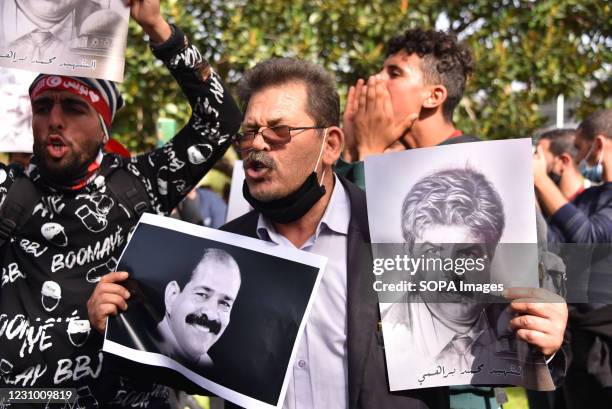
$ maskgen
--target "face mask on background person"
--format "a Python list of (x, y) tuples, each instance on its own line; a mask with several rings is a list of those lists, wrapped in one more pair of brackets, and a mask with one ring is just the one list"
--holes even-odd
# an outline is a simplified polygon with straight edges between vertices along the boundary
[(579, 169), (582, 175), (586, 178), (596, 183), (601, 183), (603, 180), (603, 158), (604, 150), (603, 146), (598, 158), (596, 165), (589, 165), (588, 160), (595, 146), (595, 142), (594, 141), (584, 158), (580, 161), (579, 165)]

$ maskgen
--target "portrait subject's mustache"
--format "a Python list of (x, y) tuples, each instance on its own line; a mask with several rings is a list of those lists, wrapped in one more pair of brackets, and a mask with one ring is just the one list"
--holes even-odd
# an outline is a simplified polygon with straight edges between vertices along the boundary
[(199, 314), (191, 313), (186, 316), (185, 322), (190, 325), (198, 325), (203, 326), (208, 328), (210, 332), (216, 335), (220, 334), (221, 328), (221, 323), (216, 320), (209, 320), (206, 314)]

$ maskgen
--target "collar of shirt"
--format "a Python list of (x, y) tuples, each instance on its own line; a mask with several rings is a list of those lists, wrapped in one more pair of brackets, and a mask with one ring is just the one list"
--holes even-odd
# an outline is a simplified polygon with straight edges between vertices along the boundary
[[(464, 335), (470, 337), (471, 341), (466, 350), (470, 350), (474, 344), (478, 341), (479, 337), (485, 332), (489, 324), (484, 310), (483, 310), (474, 324), (467, 332), (460, 334), (449, 328), (437, 319), (432, 313), (428, 314), (419, 314), (420, 324), (424, 324), (431, 329), (431, 332), (424, 332), (427, 334), (435, 334), (435, 336), (430, 339), (429, 347), (431, 352), (431, 356), (438, 356), (453, 340), (456, 335)], [(419, 307), (428, 309), (426, 303), (422, 303)], [(423, 318), (430, 322), (427, 323), (423, 323)]]
[[(25, 34), (29, 34), (36, 31), (49, 32), (54, 36), (62, 40), (67, 41), (71, 39), (74, 25), (74, 12), (70, 12), (65, 18), (48, 29), (42, 29), (32, 22), (18, 7), (15, 2), (6, 2), (4, 13), (5, 17), (7, 16), (14, 15), (15, 27), (14, 33), (20, 32)], [(8, 43), (16, 39), (14, 39), (6, 42)]]
[[(334, 186), (330, 200), (322, 218), (317, 226), (315, 232), (304, 244), (301, 249), (306, 250), (313, 246), (316, 242), (321, 233), (328, 229), (338, 234), (347, 235), (350, 218), (350, 205), (348, 196), (338, 177), (334, 175)], [(276, 231), (275, 226), (260, 213), (257, 224), (257, 235), (261, 240), (270, 241), (279, 244), (288, 245), (294, 247), (292, 243)]]

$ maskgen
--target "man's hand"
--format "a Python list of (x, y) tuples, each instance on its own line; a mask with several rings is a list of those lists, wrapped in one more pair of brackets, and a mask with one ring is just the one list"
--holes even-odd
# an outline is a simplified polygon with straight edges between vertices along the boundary
[(548, 175), (546, 167), (546, 162), (540, 147), (537, 147), (532, 160), (533, 164), (534, 183), (540, 204), (543, 210), (547, 215), (552, 216), (562, 207), (568, 202), (563, 194)]
[(123, 311), (127, 310), (127, 300), (130, 296), (129, 290), (117, 283), (125, 280), (129, 277), (127, 272), (111, 272), (101, 277), (87, 303), (88, 318), (92, 326), (101, 333), (105, 331), (107, 317), (111, 315), (116, 316), (119, 312), (119, 310)]
[(130, 7), (130, 15), (143, 29), (150, 38), (153, 43), (161, 44), (171, 37), (172, 31), (169, 25), (161, 15), (160, 6), (160, 0), (124, 0), (124, 4)]
[(525, 288), (517, 287), (504, 290), (504, 296), (511, 301), (510, 308), (515, 315), (510, 321), (511, 326), (519, 338), (534, 346), (538, 347), (545, 357), (549, 357), (557, 351), (562, 344), (568, 317), (568, 311), (567, 306), (563, 298), (551, 292), (541, 288)]
[(534, 183), (537, 187), (541, 186), (543, 181), (549, 178), (547, 171), (547, 167), (546, 160), (538, 145), (535, 152), (533, 156), (533, 165)]
[(344, 115), (344, 130), (349, 144), (348, 148), (351, 152), (352, 159), (356, 161), (364, 159), (367, 155), (383, 153), (389, 147), (398, 141), (411, 128), (418, 117), (417, 113), (410, 114), (406, 117), (396, 121), (390, 94), (387, 89), (385, 82), (381, 75), (373, 75), (368, 80), (367, 85), (364, 85), (363, 80), (359, 80), (356, 85), (349, 90), (348, 100)]
[(360, 78), (354, 86), (350, 86), (348, 94), (347, 101), (343, 115), (343, 122), (342, 127), (345, 137), (345, 147), (344, 158), (349, 162), (357, 161), (357, 154), (356, 150), (357, 146), (357, 142), (355, 139), (355, 127), (354, 122), (358, 109), (358, 100), (355, 96), (357, 92), (361, 93), (361, 90), (364, 86), (364, 81)]

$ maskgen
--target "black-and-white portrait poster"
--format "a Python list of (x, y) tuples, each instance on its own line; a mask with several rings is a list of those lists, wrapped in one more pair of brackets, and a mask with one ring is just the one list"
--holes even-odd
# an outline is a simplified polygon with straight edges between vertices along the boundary
[(129, 15), (129, 8), (123, 4), (123, 0), (1, 0), (0, 5), (0, 65), (9, 68), (17, 68), (41, 73), (98, 78), (122, 82), (123, 78)]
[(509, 328), (510, 315), (504, 291), (513, 287), (538, 287), (538, 260), (536, 226), (536, 208), (532, 170), (532, 147), (530, 138), (509, 140), (451, 144), (368, 157), (365, 162), (367, 205), (374, 257), (373, 270), (375, 277), (374, 290), (378, 292), (390, 391), (450, 385), (477, 384), (507, 384), (522, 385), (532, 389), (555, 389), (544, 357), (517, 337)]
[(108, 367), (132, 378), (169, 386), (197, 394), (213, 394), (247, 408), (276, 408), (282, 405), (289, 380), (291, 367), (327, 258), (254, 239), (187, 223), (167, 217), (144, 214), (132, 235), (120, 259), (117, 270), (131, 274), (124, 284), (130, 292), (127, 310), (108, 320), (103, 349)]

